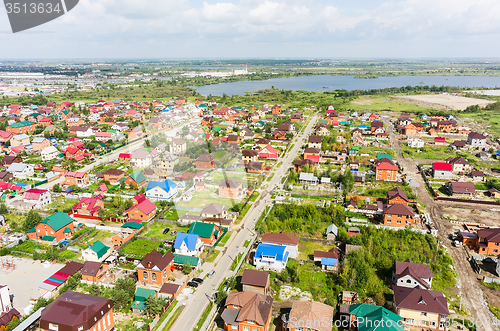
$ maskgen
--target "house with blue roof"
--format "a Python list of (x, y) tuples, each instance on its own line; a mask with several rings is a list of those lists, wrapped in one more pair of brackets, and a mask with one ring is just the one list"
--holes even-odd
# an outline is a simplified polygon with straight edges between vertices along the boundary
[(289, 257), (289, 253), (286, 246), (282, 245), (268, 244), (261, 243), (257, 248), (253, 259), (255, 267), (259, 269), (272, 270), (277, 272), (281, 272), (286, 266)]
[(184, 233), (178, 232), (176, 238), (174, 245), (175, 254), (191, 256), (198, 256), (202, 253), (204, 248), (204, 244), (200, 237), (196, 234), (188, 233)]
[(146, 196), (150, 201), (171, 200), (177, 193), (177, 184), (170, 180), (171, 179), (167, 179), (163, 181), (150, 181), (146, 189)]

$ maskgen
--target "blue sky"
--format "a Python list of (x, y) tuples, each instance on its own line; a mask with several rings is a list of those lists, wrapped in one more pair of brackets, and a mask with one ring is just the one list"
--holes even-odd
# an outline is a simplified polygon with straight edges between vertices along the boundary
[(214, 1), (192, 0), (80, 0), (79, 4), (69, 13), (51, 22), (24, 32), (12, 34), (4, 7), (0, 8), (0, 59), (65, 58), (254, 58), (292, 57), (309, 58), (362, 58), (499, 57), (500, 45), (496, 42), (500, 37), (500, 0), (411, 0), (390, 1), (370, 0), (347, 1), (307, 0), (228, 0)]

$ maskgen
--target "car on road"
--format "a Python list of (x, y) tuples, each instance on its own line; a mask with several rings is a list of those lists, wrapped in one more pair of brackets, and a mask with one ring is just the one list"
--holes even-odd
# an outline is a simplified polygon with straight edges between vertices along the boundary
[(211, 278), (211, 276), (212, 278), (215, 273), (215, 271), (213, 270), (211, 271), (207, 274), (207, 277)]
[(200, 285), (196, 282), (191, 281), (186, 284), (191, 287), (192, 287), (196, 288)]
[(201, 284), (203, 283), (203, 279), (199, 278), (194, 278), (190, 281), (195, 282)]
[(164, 229), (163, 233), (164, 235), (168, 233), (170, 230), (168, 227)]

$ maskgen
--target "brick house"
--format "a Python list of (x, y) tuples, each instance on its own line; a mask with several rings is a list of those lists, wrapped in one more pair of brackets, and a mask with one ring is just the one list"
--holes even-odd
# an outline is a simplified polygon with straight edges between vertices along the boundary
[(400, 187), (395, 187), (387, 192), (387, 203), (390, 204), (401, 204), (408, 205), (409, 200), (406, 193), (399, 188)]
[(109, 181), (112, 185), (116, 185), (119, 184), (119, 180), (125, 177), (125, 172), (121, 170), (117, 169), (109, 169), (103, 173), (105, 182), (106, 181)]
[(36, 129), (36, 123), (29, 121), (24, 121), (22, 122), (17, 122), (13, 124), (8, 126), (6, 129), (7, 132), (11, 132), (17, 134), (22, 134), (22, 133), (26, 134), (34, 132)]
[(46, 307), (41, 313), (39, 326), (41, 330), (46, 331), (60, 330), (83, 331), (109, 331), (114, 329), (114, 322), (113, 309), (114, 305), (110, 299), (90, 295), (71, 291), (67, 291)]
[(253, 292), (258, 293), (263, 295), (267, 295), (271, 293), (270, 282), (270, 274), (266, 271), (246, 269), (243, 273), (241, 280), (243, 291), (248, 292)]
[(152, 219), (156, 215), (157, 207), (151, 202), (142, 194), (139, 194), (132, 198), (133, 206), (129, 208), (126, 212), (129, 218), (142, 221), (148, 221)]
[(193, 222), (190, 226), (188, 233), (194, 234), (198, 235), (201, 240), (206, 244), (211, 245), (218, 239), (220, 232), (220, 228), (216, 225), (211, 223), (199, 222)]
[(392, 160), (385, 158), (381, 158), (383, 159), (377, 160), (376, 167), (376, 180), (383, 181), (397, 181), (397, 173), (399, 168), (398, 167)]
[(147, 254), (141, 261), (137, 266), (138, 281), (146, 282), (147, 283), (161, 285), (167, 281), (174, 267), (173, 263), (174, 255), (170, 252), (163, 255), (155, 249)]
[(101, 195), (96, 195), (98, 196), (87, 198), (89, 197), (82, 197), (78, 203), (73, 207), (73, 212), (76, 214), (90, 216), (98, 216), (98, 211), (102, 208), (104, 208), (104, 202)]
[(125, 181), (125, 186), (131, 188), (133, 187), (138, 188), (146, 184), (147, 180), (146, 176), (142, 173), (142, 172), (138, 171), (134, 173), (125, 178), (124, 183)]
[(254, 150), (242, 150), (242, 159), (245, 163), (248, 162), (256, 162), (258, 159), (258, 152)]
[(53, 242), (55, 243), (61, 240), (71, 238), (74, 232), (73, 219), (66, 213), (61, 212), (57, 212), (41, 221), (37, 226), (27, 231), (26, 234), (30, 239), (36, 240), (40, 240), (46, 242)]
[(32, 145), (33, 151), (40, 151), (47, 147), (48, 147), (51, 145), (49, 140), (47, 138), (41, 137), (35, 137), (32, 141)]
[(308, 139), (308, 143), (307, 147), (310, 148), (312, 148), (321, 149), (322, 145), (322, 136), (309, 136)]
[(81, 280), (88, 283), (97, 283), (102, 281), (105, 275), (109, 265), (104, 263), (91, 261), (87, 261), (84, 265), (80, 271), (82, 277)]
[(239, 182), (231, 180), (226, 180), (228, 181), (224, 181), (219, 184), (219, 191), (218, 193), (220, 197), (233, 198), (239, 198), (242, 196), (243, 192), (243, 186), (241, 182)]
[(200, 154), (198, 158), (197, 158), (195, 162), (196, 166), (196, 169), (211, 169), (215, 168), (215, 161), (212, 155), (208, 154)]
[(248, 162), (246, 165), (246, 169), (248, 173), (262, 173), (263, 170), (264, 172), (264, 163), (262, 162)]
[(74, 172), (66, 171), (64, 175), (65, 178), (64, 185), (69, 185), (67, 186), (74, 185), (79, 187), (83, 187), (89, 185), (89, 177), (87, 173), (83, 172)]
[(224, 330), (246, 331), (250, 330), (255, 331), (263, 331), (268, 330), (271, 321), (273, 297), (251, 292), (233, 292), (228, 295), (225, 304), (225, 308), (221, 316), (224, 322)]
[(413, 211), (409, 206), (402, 204), (392, 204), (385, 206), (383, 211), (384, 225), (394, 226), (401, 227), (409, 226), (413, 226), (414, 221), (415, 217), (415, 213)]
[(449, 194), (454, 197), (464, 197), (468, 198), (472, 197), (475, 193), (476, 192), (474, 184), (469, 182), (449, 182), (446, 184)]

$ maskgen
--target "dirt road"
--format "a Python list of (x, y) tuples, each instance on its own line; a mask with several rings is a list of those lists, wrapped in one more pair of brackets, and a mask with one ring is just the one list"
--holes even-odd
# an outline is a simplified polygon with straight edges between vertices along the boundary
[(422, 203), (426, 205), (425, 211), (429, 214), (437, 229), (439, 242), (448, 252), (453, 259), (455, 268), (457, 272), (457, 287), (462, 297), (462, 304), (469, 313), (469, 319), (475, 321), (483, 321), (481, 326), (478, 325), (481, 331), (496, 331), (497, 327), (493, 323), (492, 316), (478, 282), (478, 275), (474, 273), (467, 258), (467, 254), (464, 248), (460, 248), (452, 247), (449, 235), (453, 232), (453, 228), (448, 221), (442, 221), (443, 211), (443, 207), (440, 203), (436, 203), (429, 193), (413, 159), (403, 157), (399, 140), (395, 136), (392, 125), (387, 117), (382, 121), (386, 124), (390, 139), (392, 145), (397, 152), (397, 158), (398, 162), (404, 169), (407, 179), (411, 179), (411, 185)]

